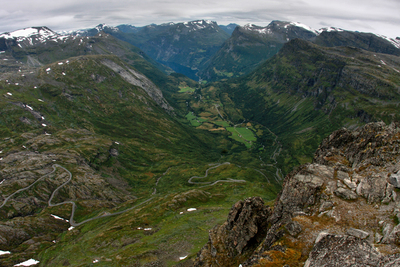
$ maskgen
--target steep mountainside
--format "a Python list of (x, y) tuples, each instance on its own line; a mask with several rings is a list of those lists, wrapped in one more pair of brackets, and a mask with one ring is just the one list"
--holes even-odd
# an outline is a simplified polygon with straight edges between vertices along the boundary
[(211, 56), (217, 52), (225, 40), (229, 38), (228, 34), (218, 26), (216, 22), (201, 20), (182, 23), (167, 23), (159, 25), (154, 24), (139, 28), (128, 28), (123, 25), (115, 27), (111, 27), (100, 25), (93, 29), (82, 31), (81, 35), (91, 35), (96, 34), (101, 30), (140, 48), (149, 56), (153, 59), (171, 68), (175, 71), (184, 74), (192, 79), (199, 80), (196, 75), (198, 71)]
[[(326, 29), (322, 32), (313, 31), (302, 24), (274, 22), (267, 29), (249, 25), (248, 32), (274, 36), (274, 40), (283, 46), (278, 53), (245, 76), (205, 85), (167, 69), (138, 48), (113, 36), (129, 36), (152, 49), (161, 48), (159, 56), (178, 61), (173, 52), (179, 46), (191, 56), (181, 59), (195, 69), (206, 61), (206, 47), (221, 37), (222, 30), (212, 22), (197, 21), (189, 23), (154, 25), (137, 29), (126, 26), (125, 30), (101, 25), (93, 32), (94, 36), (60, 35), (42, 26), (0, 35), (0, 241), (0, 266), (11, 266), (30, 259), (39, 261), (39, 266), (89, 266), (95, 264), (106, 266), (207, 266), (277, 266), (328, 266), (333, 257), (347, 258), (352, 265), (363, 266), (367, 257), (376, 266), (395, 266), (397, 261), (398, 244), (397, 192), (399, 171), (399, 124), (389, 122), (399, 121), (400, 85), (400, 57), (386, 53), (389, 47), (366, 35), (358, 41), (365, 49), (345, 46), (325, 47), (294, 37), (300, 35), (313, 41), (341, 29)], [(357, 35), (344, 34), (339, 37), (356, 43)], [(204, 51), (197, 50), (190, 42), (204, 44)], [(292, 167), (307, 163), (291, 173)], [(319, 141), (324, 141), (312, 158)], [(339, 242), (350, 248), (342, 251)], [(276, 197), (286, 173), (281, 193)], [(384, 121), (358, 127), (372, 121)], [(245, 44), (250, 46), (252, 42), (243, 38)]]
[[(255, 122), (267, 128), (276, 135), (283, 148), (278, 159), (278, 165), (287, 173), (291, 167), (309, 161), (318, 141), (320, 141), (331, 132), (344, 126), (352, 128), (367, 122), (381, 120), (388, 122), (399, 119), (398, 104), (400, 100), (399, 90), (400, 84), (399, 76), (400, 68), (400, 59), (396, 56), (369, 52), (359, 49), (347, 47), (324, 48), (306, 41), (295, 39), (284, 45), (278, 54), (263, 64), (255, 71), (245, 77), (224, 82), (215, 83), (201, 90), (202, 99), (218, 98), (220, 102), (219, 112), (230, 119), (235, 125), (244, 122)], [(254, 147), (263, 151), (269, 142), (265, 141)], [(216, 107), (208, 104), (204, 100), (203, 109), (212, 110)]]
[(265, 206), (260, 198), (252, 198), (239, 202), (232, 207), (227, 222), (221, 226), (217, 226), (210, 231), (208, 242), (199, 253), (194, 266), (213, 266), (221, 263), (225, 266), (380, 266), (398, 266), (400, 262), (398, 197), (400, 168), (399, 161), (400, 128), (398, 124), (372, 123), (353, 131), (342, 129), (333, 133), (322, 142), (315, 154), (312, 164), (303, 165), (292, 172), (285, 179), (282, 190), (276, 200), (273, 209)]
[(303, 24), (291, 22), (273, 21), (266, 27), (262, 27), (250, 24), (243, 27), (237, 27), (230, 38), (226, 41), (222, 47), (208, 63), (205, 69), (199, 74), (201, 78), (213, 81), (231, 77), (236, 77), (248, 73), (261, 63), (276, 54), (285, 43), (296, 38), (311, 41), (319, 45), (328, 47), (345, 46), (351, 46), (373, 52), (396, 55), (400, 55), (400, 43), (398, 39), (391, 39), (383, 36), (367, 33), (353, 32), (331, 27), (318, 30), (314, 30)]
[(246, 25), (242, 27), (238, 26), (232, 34), (232, 36), (228, 39), (217, 53), (213, 57), (208, 64), (207, 68), (198, 75), (206, 80), (218, 80), (223, 78), (236, 77), (247, 73), (254, 69), (257, 65), (276, 54), (281, 48), (284, 43), (295, 38), (301, 38), (307, 40), (315, 37), (316, 33), (300, 24), (280, 21), (273, 21), (266, 27), (262, 27), (251, 24)]
[(151, 64), (140, 50), (103, 32), (93, 37), (68, 36), (63, 38), (56, 34), (48, 39), (43, 39), (42, 28), (32, 28), (4, 37), (5, 51), (0, 54), (1, 73), (0, 86), (0, 266), (11, 266), (32, 258), (39, 261), (41, 266), (69, 266), (88, 265), (99, 262), (116, 266), (155, 264), (164, 265), (175, 265), (193, 258), (207, 238), (207, 228), (222, 221), (228, 208), (239, 199), (255, 195), (270, 199), (275, 197), (278, 184), (257, 158), (238, 142), (230, 138), (227, 131), (208, 131), (191, 127), (195, 119), (183, 116), (189, 112), (185, 103), (187, 92), (199, 84), (178, 74), (167, 76)]
[(354, 32), (341, 30), (337, 30), (322, 29), (320, 34), (315, 38), (314, 43), (319, 45), (328, 47), (341, 46), (350, 46), (360, 48), (368, 51), (387, 54), (390, 54), (400, 56), (400, 43), (398, 39), (391, 39), (384, 36), (368, 33)]

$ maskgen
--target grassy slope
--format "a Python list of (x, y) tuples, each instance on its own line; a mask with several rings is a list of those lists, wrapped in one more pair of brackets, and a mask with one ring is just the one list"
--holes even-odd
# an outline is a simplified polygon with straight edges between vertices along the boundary
[[(57, 55), (57, 61), (37, 70), (23, 69), (24, 75), (9, 75), (10, 84), (0, 81), (1, 102), (0, 133), (2, 138), (10, 138), (0, 143), (4, 155), (23, 150), (23, 145), (40, 153), (65, 153), (65, 161), (62, 157), (57, 161), (72, 172), (73, 178), (81, 175), (79, 167), (71, 157), (81, 160), (88, 164), (93, 172), (107, 180), (112, 178), (126, 181), (125, 191), (139, 199), (135, 201), (129, 201), (122, 205), (118, 202), (101, 205), (102, 200), (96, 198), (90, 201), (77, 199), (78, 208), (75, 220), (79, 222), (103, 212), (124, 209), (150, 198), (158, 178), (170, 168), (166, 175), (158, 182), (156, 198), (148, 204), (150, 208), (88, 223), (71, 232), (65, 230), (69, 227), (63, 224), (51, 233), (51, 237), (61, 242), (54, 243), (44, 240), (36, 240), (39, 247), (29, 249), (25, 244), (2, 248), (13, 252), (6, 262), (14, 264), (31, 257), (38, 259), (45, 265), (58, 266), (64, 264), (66, 259), (87, 264), (95, 257), (107, 256), (124, 264), (138, 259), (142, 262), (161, 260), (171, 265), (178, 263), (175, 252), (165, 258), (153, 255), (164, 247), (173, 249), (177, 241), (172, 237), (174, 233), (181, 233), (186, 240), (182, 250), (192, 257), (207, 238), (207, 229), (225, 219), (229, 207), (238, 200), (253, 195), (261, 195), (268, 199), (273, 199), (276, 193), (275, 186), (268, 183), (263, 175), (245, 166), (260, 167), (258, 161), (245, 148), (231, 142), (225, 134), (192, 128), (179, 114), (185, 110), (179, 99), (175, 102), (177, 117), (169, 115), (156, 105), (143, 90), (128, 83), (110, 69), (100, 63), (105, 58), (125, 67), (127, 65), (115, 56), (83, 56), (65, 59), (65, 55)], [(228, 178), (246, 180), (246, 183), (225, 183), (204, 188), (208, 197), (194, 200), (180, 206), (191, 205), (204, 210), (176, 223), (176, 210), (161, 204), (178, 194), (182, 194), (201, 185), (190, 185), (187, 180), (194, 175), (203, 176), (210, 163), (230, 161), (243, 166), (232, 165), (215, 169), (205, 181), (224, 180)], [(24, 216), (22, 226), (40, 232), (47, 231), (40, 228), (40, 221), (49, 218), (50, 213), (67, 218), (70, 212), (70, 205), (49, 208), (42, 207), (35, 210), (31, 219), (33, 223), (28, 224)], [(162, 75), (153, 81), (157, 84), (167, 81), (164, 90), (172, 96), (178, 94), (185, 98), (187, 93), (178, 93), (180, 85), (195, 87), (195, 83), (178, 75), (168, 77)], [(124, 220), (136, 215), (141, 218), (136, 225), (149, 225), (158, 230), (157, 234), (136, 231), (133, 224), (127, 228)], [(62, 140), (58, 143), (36, 142), (35, 147), (27, 145), (32, 137), (42, 138), (45, 131)], [(46, 120), (36, 119), (27, 108), (23, 108), (15, 103), (28, 104), (33, 110), (40, 113)], [(112, 240), (112, 244), (123, 244), (105, 253), (111, 243), (100, 243), (100, 239)], [(152, 68), (144, 62), (134, 66), (150, 73)], [(68, 194), (61, 189), (57, 203), (69, 199)], [(16, 199), (32, 196), (40, 197), (33, 190), (23, 194)], [(119, 154), (116, 158), (110, 156), (111, 149), (117, 149)], [(82, 133), (94, 137), (90, 142), (82, 137)], [(115, 225), (124, 230), (115, 235)], [(7, 195), (19, 188), (12, 188), (7, 191)], [(31, 124), (23, 123), (21, 118), (26, 118)], [(265, 172), (271, 181), (272, 177), (266, 168)], [(92, 251), (99, 246), (105, 249)], [(6, 205), (5, 212), (12, 208)], [(65, 231), (61, 236), (56, 235), (61, 231)], [(92, 233), (99, 233), (95, 239)], [(42, 182), (40, 186), (50, 186)], [(120, 193), (119, 188), (112, 188)], [(52, 54), (57, 54), (55, 49)]]
[(225, 99), (225, 103), (220, 110), (234, 123), (240, 122), (244, 119), (252, 121), (269, 128), (278, 138), (283, 147), (282, 153), (278, 159), (279, 165), (287, 174), (294, 166), (310, 161), (318, 143), (331, 132), (341, 127), (355, 127), (371, 120), (382, 120), (388, 123), (399, 118), (399, 113), (396, 107), (400, 97), (397, 90), (400, 83), (398, 73), (400, 61), (398, 57), (389, 55), (367, 52), (360, 49), (342, 47), (334, 48), (323, 48), (301, 40), (293, 40), (284, 46), (277, 56), (269, 60), (248, 76), (214, 84), (203, 90), (207, 94), (202, 97)]

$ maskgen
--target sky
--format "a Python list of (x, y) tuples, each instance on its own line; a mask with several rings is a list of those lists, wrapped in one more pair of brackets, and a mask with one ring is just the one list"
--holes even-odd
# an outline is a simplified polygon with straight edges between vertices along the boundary
[(145, 26), (153, 23), (158, 24), (170, 22), (182, 22), (203, 19), (215, 21), (220, 25), (225, 25), (232, 23), (243, 25), (251, 23), (261, 26), (266, 26), (273, 20), (278, 20), (298, 22), (305, 24), (314, 29), (319, 29), (325, 27), (338, 27), (346, 30), (378, 33), (392, 38), (400, 37), (400, 0), (277, 0), (177, 0), (68, 0), (64, 1), (50, 0), (10, 0), (2, 2), (0, 9), (0, 33), (36, 26), (46, 26), (55, 31), (72, 30), (91, 28), (101, 23), (113, 26), (124, 24), (130, 24), (136, 26)]

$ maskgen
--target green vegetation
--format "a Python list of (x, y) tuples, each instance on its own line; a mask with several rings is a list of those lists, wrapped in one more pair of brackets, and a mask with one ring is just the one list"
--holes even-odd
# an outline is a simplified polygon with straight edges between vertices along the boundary
[(187, 92), (192, 93), (196, 90), (195, 89), (187, 86), (188, 87), (179, 87), (180, 91), (178, 92), (182, 93), (186, 93)]
[[(71, 204), (48, 208), (47, 202), (52, 191), (66, 180), (60, 170), (28, 190), (15, 196), (15, 204), (28, 197), (34, 197), (41, 204), (17, 210), (9, 203), (0, 210), (0, 216), (6, 220), (29, 214), (18, 226), (36, 238), (37, 233), (49, 233), (45, 238), (35, 240), (39, 245), (28, 252), (26, 245), (17, 243), (6, 249), (15, 251), (6, 261), (11, 265), (17, 263), (22, 255), (39, 259), (41, 264), (54, 266), (92, 264), (94, 259), (99, 259), (99, 265), (109, 265), (109, 258), (114, 266), (122, 266), (130, 262), (146, 263), (159, 259), (170, 266), (176, 265), (183, 250), (192, 259), (207, 239), (208, 228), (225, 220), (230, 207), (238, 200), (258, 194), (270, 201), (274, 198), (279, 187), (274, 178), (275, 169), (264, 166), (242, 143), (231, 140), (224, 128), (230, 126), (229, 122), (221, 120), (216, 109), (210, 110), (204, 109), (198, 90), (183, 95), (179, 88), (196, 88), (196, 83), (178, 75), (166, 76), (156, 69), (160, 76), (152, 82), (162, 85), (166, 97), (175, 108), (173, 116), (160, 108), (144, 90), (126, 81), (116, 72), (103, 64), (106, 59), (126, 70), (133, 67), (115, 56), (103, 55), (80, 56), (66, 59), (59, 53), (57, 62), (45, 66), (36, 72), (14, 78), (17, 85), (0, 81), (0, 93), (4, 96), (0, 102), (0, 131), (1, 137), (0, 148), (5, 156), (26, 150), (30, 152), (37, 151), (38, 155), (53, 155), (56, 162), (71, 171), (73, 180), (58, 192), (53, 202), (58, 203), (69, 200), (73, 197), (77, 207), (74, 221), (79, 222), (104, 214), (125, 210), (153, 197), (145, 206), (117, 216), (94, 220), (67, 232), (68, 224), (64, 222), (55, 225), (50, 213), (69, 219)], [(188, 184), (191, 176), (204, 176), (206, 169), (222, 160), (233, 164), (211, 170), (207, 178), (192, 181), (213, 183), (217, 181), (242, 180), (247, 182), (220, 182), (214, 185)], [(194, 189), (203, 190), (206, 197), (194, 198), (176, 206), (175, 196), (190, 194)], [(34, 179), (51, 170), (52, 160), (48, 159), (42, 162), (48, 169), (35, 173)], [(5, 195), (10, 195), (22, 186), (18, 184), (2, 189)], [(188, 207), (195, 207), (200, 211), (180, 216)], [(23, 168), (31, 168), (25, 163), (22, 159), (14, 164)], [(249, 132), (238, 130), (247, 138), (252, 138)], [(151, 65), (143, 64), (142, 68), (149, 72)], [(219, 107), (232, 108), (229, 104), (219, 103)], [(138, 227), (154, 229), (151, 231), (137, 230)], [(210, 100), (206, 105), (212, 107), (215, 102)]]
[[(299, 164), (309, 162), (319, 142), (333, 131), (342, 127), (355, 127), (371, 120), (399, 120), (398, 104), (400, 79), (393, 66), (398, 67), (397, 59), (346, 48), (323, 48), (297, 39), (284, 46), (280, 53), (260, 66), (248, 76), (210, 84), (198, 83), (180, 74), (166, 75), (168, 69), (151, 60), (138, 49), (108, 36), (96, 36), (80, 47), (78, 39), (62, 46), (63, 53), (56, 46), (27, 49), (14, 48), (12, 55), (23, 61), (29, 55), (48, 65), (36, 69), (25, 66), (21, 69), (25, 76), (13, 73), (20, 68), (10, 64), (0, 74), (13, 82), (0, 81), (0, 147), (3, 159), (0, 163), (5, 176), (22, 177), (2, 187), (2, 194), (9, 195), (50, 172), (55, 162), (72, 172), (73, 180), (57, 192), (54, 203), (73, 200), (77, 206), (75, 221), (79, 222), (107, 213), (129, 210), (122, 214), (90, 221), (70, 231), (66, 222), (55, 221), (49, 214), (70, 218), (71, 203), (49, 208), (47, 202), (51, 193), (66, 180), (66, 171), (59, 170), (42, 180), (30, 189), (19, 193), (0, 210), (1, 223), (8, 222), (29, 234), (38, 246), (28, 246), (25, 239), (8, 245), (7, 250), (14, 250), (4, 264), (14, 265), (20, 257), (36, 257), (45, 266), (87, 266), (98, 260), (98, 266), (150, 265), (158, 261), (167, 266), (178, 265), (180, 257), (189, 256), (184, 261), (192, 259), (207, 240), (208, 229), (225, 221), (230, 207), (239, 200), (252, 196), (260, 196), (269, 202), (275, 198), (283, 176)], [(176, 46), (185, 45), (189, 54), (193, 49), (203, 55), (190, 58), (177, 57), (174, 62), (182, 66), (202, 65), (213, 48), (205, 41), (195, 48), (190, 46), (189, 37)], [(246, 60), (238, 59), (243, 65), (230, 68), (212, 66), (215, 71), (208, 78), (235, 76), (249, 71)], [(145, 47), (151, 37), (173, 38), (164, 29), (157, 28), (153, 33), (150, 28), (138, 35), (136, 41)], [(167, 111), (155, 103), (154, 95), (161, 97), (159, 89), (172, 108)], [(235, 51), (253, 60), (260, 50), (242, 51), (239, 44)], [(218, 54), (214, 62), (235, 65), (235, 61)], [(136, 71), (143, 73), (151, 82), (143, 78), (122, 76)], [(384, 59), (389, 66), (376, 67)], [(214, 34), (214, 44), (223, 42)], [(118, 71), (107, 66), (106, 61), (117, 67)], [(35, 205), (30, 204), (26, 199), (35, 199)], [(187, 208), (197, 208), (189, 213)], [(155, 47), (149, 47), (150, 54)]]

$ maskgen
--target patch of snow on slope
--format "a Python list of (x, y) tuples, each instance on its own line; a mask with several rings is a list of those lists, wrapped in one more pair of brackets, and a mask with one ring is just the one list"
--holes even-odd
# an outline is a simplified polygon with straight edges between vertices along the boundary
[(291, 25), (305, 29), (305, 30), (310, 31), (316, 33), (316, 30), (315, 30), (308, 26), (304, 24), (297, 22), (290, 22), (290, 26)]
[(319, 34), (321, 34), (323, 32), (340, 32), (344, 31), (343, 29), (334, 27), (328, 27), (326, 28), (322, 28), (318, 30), (315, 31)]
[(50, 216), (51, 216), (56, 219), (59, 220), (67, 221), (67, 222), (69, 221), (65, 219), (56, 215), (51, 214)]
[(247, 24), (243, 26), (244, 29), (260, 33), (261, 34), (271, 34), (271, 30), (267, 27), (262, 27), (252, 24)]
[[(0, 257), (2, 255), (11, 254), (11, 252), (9, 251), (4, 251), (0, 250)], [(3, 181), (4, 181), (4, 180), (3, 179)], [(1, 183), (0, 182), (0, 184), (1, 184)]]
[(19, 264), (13, 265), (16, 266), (30, 266), (35, 265), (39, 263), (39, 261), (32, 259), (30, 259), (26, 261)]

